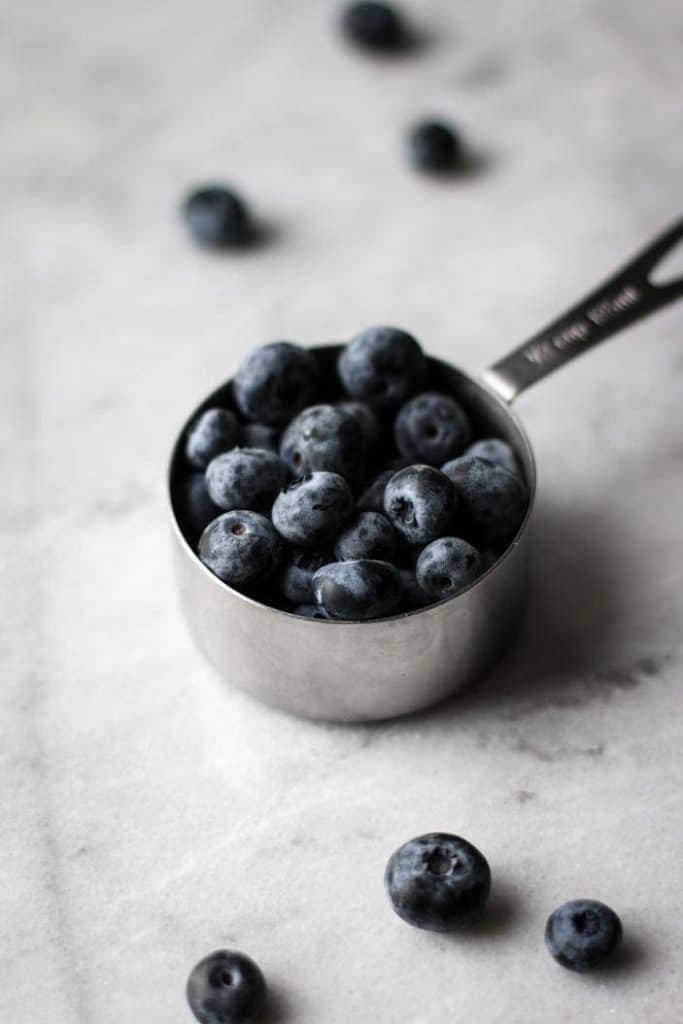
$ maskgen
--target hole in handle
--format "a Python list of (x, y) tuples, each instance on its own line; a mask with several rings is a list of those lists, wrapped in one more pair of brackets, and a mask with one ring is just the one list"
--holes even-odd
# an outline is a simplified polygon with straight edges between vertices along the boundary
[(659, 287), (677, 283), (683, 283), (683, 239), (680, 239), (672, 250), (662, 257), (648, 275), (649, 282), (653, 285)]

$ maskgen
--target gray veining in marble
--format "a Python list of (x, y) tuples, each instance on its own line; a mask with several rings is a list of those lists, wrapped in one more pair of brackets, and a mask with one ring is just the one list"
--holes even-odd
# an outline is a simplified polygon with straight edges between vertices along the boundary
[[(183, 982), (195, 959), (221, 944), (237, 944), (259, 960), (277, 992), (273, 1021), (318, 1024), (468, 1021), (513, 1024), (640, 1022), (671, 1024), (681, 1019), (681, 572), (683, 320), (674, 308), (600, 348), (525, 395), (518, 404), (537, 450), (541, 478), (531, 608), (517, 647), (488, 679), (445, 707), (401, 722), (358, 728), (313, 725), (261, 708), (218, 682), (190, 645), (174, 597), (163, 495), (165, 461), (178, 421), (255, 344), (283, 336), (308, 342), (341, 338), (370, 323), (389, 320), (415, 331), (430, 351), (476, 372), (543, 324), (681, 211), (683, 8), (674, 0), (576, 0), (572, 3), (404, 0), (426, 31), (422, 51), (401, 61), (371, 62), (341, 45), (331, 30), (333, 0), (99, 2), (6, 0), (0, 9), (1, 222), (2, 662), (0, 773), (0, 1019), (15, 1024), (183, 1024), (191, 1019), (183, 1001)], [(457, 939), (413, 932), (390, 913), (380, 882), (387, 855), (411, 834), (442, 828), (462, 833), (486, 851), (494, 871), (494, 900), (486, 923)], [(270, 244), (237, 257), (214, 258), (191, 248), (175, 216), (178, 198), (189, 184), (215, 176), (241, 184), (271, 230)], [(584, 979), (560, 971), (542, 949), (544, 919), (557, 902), (587, 894), (617, 907), (629, 939), (616, 970)], [(416, 117), (434, 111), (454, 116), (480, 157), (480, 172), (459, 182), (433, 183), (411, 174), (402, 161), (402, 129)]]

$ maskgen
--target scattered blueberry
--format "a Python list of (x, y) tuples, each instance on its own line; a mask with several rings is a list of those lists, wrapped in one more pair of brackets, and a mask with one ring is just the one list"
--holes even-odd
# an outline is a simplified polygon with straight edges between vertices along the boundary
[(353, 498), (349, 486), (339, 474), (319, 471), (308, 474), (292, 483), (277, 496), (272, 511), (272, 521), (279, 534), (292, 544), (304, 547), (319, 547), (333, 540), (345, 520), (349, 518), (353, 510)]
[(265, 516), (251, 511), (237, 510), (224, 513), (210, 523), (203, 532), (199, 541), (199, 558), (217, 576), (228, 584), (250, 586), (267, 580), (277, 571), (282, 555), (282, 543), (273, 525)]
[(250, 448), (258, 448), (279, 453), (279, 433), (276, 428), (260, 423), (251, 422), (241, 425), (241, 443), (243, 447)]
[(373, 50), (390, 51), (401, 47), (404, 41), (404, 29), (397, 11), (392, 5), (378, 2), (356, 2), (346, 6), (342, 16), (342, 28), (349, 39), (360, 46)]
[(236, 418), (229, 409), (211, 408), (201, 413), (188, 430), (185, 447), (186, 458), (196, 469), (205, 469), (208, 464), (216, 455), (230, 450), (238, 443), (239, 427)]
[(429, 121), (418, 124), (411, 130), (408, 140), (409, 155), (412, 163), (417, 169), (432, 173), (442, 173), (453, 169), (458, 163), (462, 156), (462, 145), (459, 137), (452, 128), (440, 122)]
[(519, 476), (478, 456), (466, 455), (446, 463), (441, 469), (452, 482), (457, 493), (460, 505), (478, 531), (483, 545), (494, 545), (508, 542), (514, 537), (524, 517), (528, 502), (526, 487)]
[(316, 602), (333, 619), (367, 620), (389, 615), (397, 608), (401, 597), (401, 588), (398, 570), (392, 565), (383, 561), (365, 559), (359, 560), (331, 563), (322, 567), (314, 576), (313, 585)]
[(362, 432), (367, 450), (375, 451), (379, 448), (382, 438), (382, 431), (380, 422), (375, 412), (367, 403), (354, 400), (346, 400), (337, 403), (337, 407), (355, 418), (358, 422)]
[(303, 410), (289, 425), (282, 436), (280, 444), (280, 454), (298, 475), (319, 470), (338, 473), (351, 483), (359, 479), (365, 457), (365, 448), (362, 431), (357, 419), (339, 407), (327, 404), (319, 404)]
[(392, 327), (382, 326), (367, 329), (359, 334), (345, 347), (338, 360), (338, 372), (345, 390), (351, 397), (368, 402), (375, 409), (384, 410), (396, 408), (421, 389), (426, 378), (427, 366), (421, 347), (413, 337), (406, 332)]
[(281, 582), (282, 594), (291, 602), (298, 605), (309, 605), (313, 600), (313, 576), (317, 570), (334, 559), (328, 551), (321, 549), (296, 548), (292, 550), (284, 565)]
[(233, 394), (238, 407), (247, 418), (272, 426), (281, 426), (285, 424), (304, 408), (314, 403), (318, 388), (318, 367), (313, 353), (292, 343), (283, 341), (271, 343), (256, 349), (243, 361), (236, 374), (233, 383)]
[(462, 453), (470, 438), (471, 432), (468, 418), (459, 403), (451, 396), (435, 392), (425, 392), (408, 401), (399, 412), (394, 425), (394, 436), (397, 449), (402, 456), (410, 457), (414, 461), (438, 466)]
[(214, 248), (238, 246), (248, 241), (252, 231), (249, 211), (243, 200), (233, 191), (221, 185), (210, 185), (195, 190), (185, 200), (183, 210), (185, 221), (194, 239), (203, 246)]
[(483, 911), (490, 891), (491, 877), (489, 865), (479, 850), (462, 838), (445, 833), (432, 833), (413, 839), (402, 846), (390, 857), (385, 874), (385, 887), (394, 910), (402, 919), (417, 927), (438, 932), (451, 931), (468, 922)]
[(567, 902), (555, 910), (548, 919), (545, 932), (545, 942), (550, 955), (564, 967), (577, 972), (585, 972), (600, 966), (619, 944), (622, 937), (622, 927), (620, 919), (612, 909), (599, 901), (583, 899)]
[(417, 579), (421, 589), (433, 599), (439, 601), (453, 596), (474, 581), (484, 570), (484, 564), (480, 552), (466, 541), (455, 537), (444, 537), (434, 541), (425, 547), (418, 558), (416, 570)]
[(247, 449), (237, 448), (213, 458), (206, 470), (207, 491), (214, 503), (224, 510), (244, 509), (269, 512), (275, 497), (291, 478), (291, 472), (286, 462), (275, 453), (262, 449)]
[(499, 438), (487, 438), (476, 441), (467, 448), (464, 454), (468, 456), (476, 456), (498, 465), (514, 474), (521, 475), (517, 458), (511, 446), (505, 441)]
[(430, 466), (414, 465), (398, 471), (386, 485), (384, 499), (384, 511), (397, 532), (411, 545), (425, 545), (438, 538), (453, 532), (457, 501), (456, 493), (450, 481), (441, 471)]
[(357, 509), (364, 511), (371, 511), (384, 512), (384, 494), (386, 485), (391, 478), (395, 475), (396, 469), (390, 469), (381, 472), (362, 493), (357, 502)]
[(200, 961), (191, 972), (186, 985), (186, 997), (192, 1013), (201, 1024), (255, 1024), (262, 1012), (267, 998), (267, 988), (264, 976), (257, 964), (244, 954), (229, 950), (218, 950)]
[(329, 617), (321, 606), (313, 604), (301, 604), (294, 608), (293, 613), (300, 616), (308, 618), (329, 620)]
[(379, 512), (369, 511), (361, 511), (347, 524), (337, 538), (334, 550), (338, 561), (346, 561), (362, 559), (371, 559), (390, 562), (396, 550), (397, 542), (395, 531), (385, 516)]
[(401, 600), (401, 610), (406, 611), (411, 611), (423, 608), (433, 603), (432, 598), (423, 591), (418, 582), (416, 573), (413, 569), (401, 568), (399, 571), (402, 595)]
[(205, 527), (222, 512), (213, 502), (209, 496), (206, 486), (204, 472), (196, 472), (183, 479), (178, 485), (176, 501), (177, 518), (182, 532), (189, 544), (195, 549), (198, 540)]

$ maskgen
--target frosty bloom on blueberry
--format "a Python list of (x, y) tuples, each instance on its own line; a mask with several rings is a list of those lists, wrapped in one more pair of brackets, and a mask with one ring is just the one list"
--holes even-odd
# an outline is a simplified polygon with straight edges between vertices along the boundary
[(620, 919), (611, 908), (596, 900), (582, 899), (567, 902), (555, 910), (548, 919), (545, 932), (546, 946), (552, 957), (561, 965), (570, 970), (583, 973), (598, 967), (609, 958), (621, 941), (622, 927)]
[(408, 401), (399, 412), (394, 425), (394, 434), (396, 446), (400, 454), (420, 462), (438, 466), (462, 453), (470, 438), (471, 431), (468, 419), (460, 404), (450, 396), (435, 392), (425, 392)]
[(341, 474), (348, 482), (354, 482), (360, 478), (365, 456), (364, 436), (358, 419), (340, 407), (327, 404), (319, 404), (303, 410), (289, 425), (282, 436), (280, 444), (280, 454), (298, 476), (318, 469)]
[(190, 1009), (200, 1024), (257, 1024), (266, 1003), (267, 993), (266, 981), (258, 965), (243, 953), (229, 950), (219, 950), (202, 959), (193, 969), (186, 984), (186, 996)]
[(246, 509), (263, 512), (269, 511), (276, 496), (291, 478), (290, 470), (286, 462), (273, 452), (261, 449), (236, 449), (213, 458), (206, 470), (206, 480), (208, 492), (214, 503), (223, 510)]
[(456, 493), (449, 479), (440, 471), (427, 465), (414, 465), (398, 471), (386, 485), (384, 497), (384, 511), (398, 534), (410, 544), (423, 546), (440, 537), (453, 532), (457, 503)]
[(311, 352), (289, 342), (282, 341), (266, 345), (252, 352), (239, 367), (233, 382), (233, 391), (235, 402), (245, 417), (271, 426), (282, 426), (301, 410), (315, 401), (318, 387), (318, 370), (315, 358)]
[(350, 515), (353, 509), (353, 499), (351, 491), (345, 480), (338, 474), (322, 471), (307, 474), (292, 483), (277, 496), (272, 511), (272, 521), (279, 534), (289, 543), (305, 547), (317, 547), (333, 540), (343, 523)]
[(394, 911), (406, 922), (416, 927), (438, 932), (453, 931), (483, 913), (491, 885), (491, 872), (485, 857), (478, 849), (464, 839), (447, 833), (430, 833), (411, 840), (399, 848), (389, 860), (385, 874), (385, 887)]
[(225, 513), (214, 520), (206, 528), (199, 539), (199, 556), (202, 562), (226, 583), (241, 585), (253, 585), (269, 578), (278, 568), (282, 554), (282, 543), (272, 524), (266, 517), (255, 512), (239, 510)]
[(441, 470), (453, 483), (462, 509), (476, 528), (484, 545), (495, 545), (510, 542), (522, 523), (527, 508), (528, 498), (525, 485), (518, 475), (480, 457), (466, 454), (443, 465)]
[(185, 450), (188, 461), (197, 469), (205, 469), (209, 462), (217, 455), (233, 448), (238, 442), (239, 429), (237, 421), (234, 415), (229, 409), (213, 408), (205, 411), (197, 418), (188, 431)]
[(426, 362), (419, 343), (407, 332), (391, 327), (374, 327), (363, 331), (352, 340), (341, 353), (338, 363), (339, 376), (348, 395), (367, 402), (375, 409), (384, 410), (395, 408), (421, 389), (427, 373)]

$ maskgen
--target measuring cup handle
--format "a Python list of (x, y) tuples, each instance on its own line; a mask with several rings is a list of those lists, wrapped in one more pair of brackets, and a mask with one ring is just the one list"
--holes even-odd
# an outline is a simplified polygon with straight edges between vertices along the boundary
[(661, 285), (652, 284), (651, 274), (657, 265), (683, 238), (683, 218), (637, 255), (608, 280), (536, 335), (485, 371), (481, 379), (506, 401), (511, 402), (522, 391), (591, 347), (683, 295), (683, 277)]

